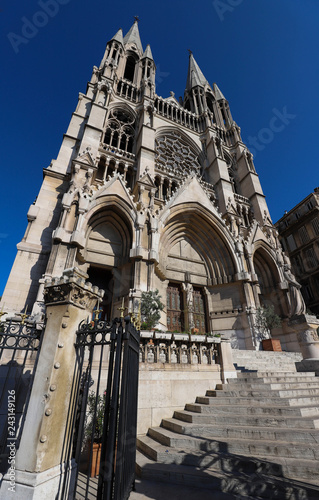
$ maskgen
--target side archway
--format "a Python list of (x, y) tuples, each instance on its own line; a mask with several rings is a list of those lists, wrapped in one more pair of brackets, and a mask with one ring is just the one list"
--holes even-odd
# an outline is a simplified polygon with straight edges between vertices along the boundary
[(281, 299), (281, 292), (278, 288), (278, 284), (280, 281), (279, 271), (275, 262), (268, 250), (261, 246), (259, 246), (254, 253), (253, 258), (253, 263), (256, 275), (257, 275), (259, 287), (259, 302), (261, 306), (273, 305), (275, 310), (276, 314), (284, 315), (283, 302)]

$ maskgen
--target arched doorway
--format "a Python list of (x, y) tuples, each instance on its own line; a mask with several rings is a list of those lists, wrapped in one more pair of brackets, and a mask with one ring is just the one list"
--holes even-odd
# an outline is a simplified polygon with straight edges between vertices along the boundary
[(262, 248), (258, 248), (255, 252), (253, 258), (254, 269), (258, 279), (258, 296), (256, 302), (261, 306), (273, 305), (275, 309), (276, 314), (283, 315), (283, 306), (280, 291), (277, 286), (280, 280), (276, 266), (273, 260), (266, 250)]
[(91, 219), (88, 226), (86, 246), (83, 252), (83, 256), (88, 266), (88, 273), (90, 282), (94, 285), (104, 290), (104, 296), (102, 301), (99, 305), (101, 319), (109, 320), (116, 315), (116, 309), (121, 298), (129, 296), (129, 291), (132, 286), (132, 265), (129, 261), (129, 252), (131, 247), (132, 237), (132, 231), (125, 215), (116, 206), (103, 209), (95, 214)]

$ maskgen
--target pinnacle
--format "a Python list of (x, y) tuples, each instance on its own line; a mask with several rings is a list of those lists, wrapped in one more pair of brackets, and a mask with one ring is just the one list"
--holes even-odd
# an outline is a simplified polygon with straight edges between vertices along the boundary
[(127, 34), (125, 35), (124, 40), (124, 44), (134, 43), (137, 47), (140, 52), (143, 53), (143, 49), (139, 33), (138, 24), (138, 22), (136, 18), (134, 22), (134, 23)]
[(124, 44), (123, 39), (123, 32), (121, 27), (116, 33), (112, 39), (110, 40), (114, 40), (117, 41), (123, 45)]
[(142, 58), (148, 58), (152, 60), (153, 60), (153, 58), (151, 50), (150, 45), (148, 44), (145, 50)]
[(214, 91), (215, 95), (217, 101), (221, 100), (225, 100), (226, 102), (226, 99), (220, 90), (216, 83), (214, 83), (213, 86)]

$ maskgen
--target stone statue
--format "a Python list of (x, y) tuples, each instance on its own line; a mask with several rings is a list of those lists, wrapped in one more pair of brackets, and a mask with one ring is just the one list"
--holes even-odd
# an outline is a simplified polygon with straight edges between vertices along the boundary
[(194, 305), (193, 292), (193, 287), (191, 283), (183, 283), (183, 290), (185, 291), (186, 297), (186, 309), (188, 317), (188, 327), (190, 330), (195, 327), (193, 313), (194, 312), (194, 308), (193, 303)]
[(294, 316), (301, 315), (306, 313), (306, 308), (304, 300), (300, 291), (301, 285), (297, 282), (295, 277), (291, 270), (291, 266), (289, 258), (284, 254), (284, 264), (283, 269), (284, 277), (288, 284), (289, 290), (290, 314), (290, 316)]

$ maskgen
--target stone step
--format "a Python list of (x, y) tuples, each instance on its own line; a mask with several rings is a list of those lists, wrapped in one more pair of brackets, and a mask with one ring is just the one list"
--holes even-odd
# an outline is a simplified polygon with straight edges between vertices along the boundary
[[(317, 406), (310, 405), (310, 406), (291, 407), (287, 406), (284, 407), (280, 406), (256, 406), (236, 405), (236, 414), (245, 415), (263, 415), (285, 417), (283, 416), (308, 417), (319, 417), (319, 401)], [(228, 415), (229, 413), (234, 414), (234, 404), (224, 405), (211, 405), (205, 404), (193, 403), (191, 404), (186, 404), (185, 409), (186, 410), (193, 412), (205, 414)]]
[(200, 396), (196, 398), (196, 402), (198, 403), (210, 405), (212, 404), (216, 405), (225, 405), (229, 404), (234, 405), (240, 404), (238, 405), (265, 406), (269, 405), (280, 406), (308, 406), (312, 405), (317, 406), (319, 405), (319, 400), (318, 396), (290, 398), (277, 397), (273, 396), (263, 396), (251, 398), (252, 397), (242, 397), (226, 396), (222, 397), (222, 395), (216, 399), (216, 397)]
[[(253, 378), (261, 378), (278, 377), (278, 373), (277, 371), (257, 370), (252, 370), (254, 371), (247, 372), (237, 373), (237, 379), (248, 378), (248, 379)], [(298, 372), (294, 372), (288, 371), (290, 372), (284, 372), (281, 376), (280, 374), (280, 378), (285, 377), (305, 377), (314, 376), (315, 378), (315, 372), (310, 372), (304, 373)]]
[(315, 378), (314, 376), (300, 376), (296, 374), (295, 376), (285, 376), (285, 375), (278, 377), (239, 377), (239, 375), (246, 375), (241, 373), (242, 374), (238, 374), (238, 378), (234, 379), (228, 379), (228, 383), (238, 385), (238, 384), (247, 383), (302, 383), (307, 382), (311, 383), (315, 382), (319, 383), (319, 378)]
[(177, 433), (200, 437), (206, 437), (211, 439), (216, 438), (235, 438), (250, 439), (266, 441), (270, 440), (274, 441), (278, 440), (290, 443), (299, 442), (308, 443), (309, 446), (318, 445), (319, 441), (319, 431), (315, 429), (311, 430), (295, 428), (285, 429), (286, 428), (257, 427), (251, 428), (250, 426), (238, 425), (225, 425), (222, 421), (218, 424), (193, 424), (172, 418), (162, 420), (162, 426), (165, 428)]
[[(279, 417), (269, 416), (261, 416), (237, 415), (237, 406), (230, 415), (222, 415), (222, 420), (223, 424), (232, 425), (255, 426), (289, 428), (291, 427), (307, 429), (319, 429), (319, 414), (317, 419), (310, 417), (306, 418), (283, 416)], [(221, 414), (198, 413), (186, 410), (174, 412), (174, 418), (180, 420), (191, 423), (199, 424), (203, 423), (206, 424), (219, 424), (221, 421)]]
[(254, 390), (236, 389), (233, 387), (226, 391), (216, 390), (209, 390), (206, 392), (206, 396), (219, 398), (220, 397), (230, 397), (228, 396), (237, 397), (250, 397), (255, 398), (266, 397), (274, 398), (272, 397), (288, 398), (292, 398), (308, 396), (319, 396), (319, 387), (314, 388), (300, 389), (294, 389), (270, 390), (265, 387), (261, 386)]
[(266, 457), (270, 456), (275, 457), (311, 460), (319, 461), (319, 444), (313, 444), (309, 447), (309, 443), (299, 442), (297, 443), (283, 442), (279, 440), (257, 441), (254, 439), (241, 439), (238, 437), (229, 437), (226, 439), (216, 439), (180, 434), (163, 427), (157, 427), (155, 428), (150, 428), (148, 433), (150, 437), (162, 444), (170, 447), (191, 450), (199, 450), (207, 452), (221, 452), (226, 453), (248, 455), (252, 457)]
[[(278, 365), (258, 363), (254, 364), (238, 364), (234, 362), (234, 367), (235, 365), (236, 370), (242, 373), (245, 373), (253, 371), (263, 371), (265, 372), (270, 371), (277, 374), (280, 373), (293, 372), (293, 370), (291, 366), (283, 366), (282, 364)], [(298, 373), (297, 370), (296, 373)]]
[(269, 474), (280, 477), (305, 478), (314, 481), (318, 480), (318, 463), (311, 460), (295, 459), (287, 458), (284, 460), (277, 457), (267, 457), (267, 459), (254, 458), (250, 456), (239, 455), (235, 454), (226, 454), (222, 452), (209, 452), (168, 447), (156, 441), (148, 436), (138, 437), (137, 444), (138, 449), (152, 459), (158, 462), (167, 464), (188, 465), (213, 470), (220, 470), (230, 472), (235, 472), (265, 474)]
[(245, 388), (253, 390), (257, 389), (266, 390), (283, 390), (290, 389), (288, 390), (303, 389), (319, 389), (319, 381), (312, 381), (314, 380), (306, 382), (285, 382), (279, 383), (259, 382), (261, 381), (256, 382), (250, 381), (251, 382), (234, 383), (230, 382), (227, 384), (216, 384), (216, 390), (225, 392), (232, 391), (244, 390)]
[(243, 350), (233, 349), (233, 357), (237, 359), (241, 358), (246, 357), (257, 359), (272, 358), (287, 358), (291, 359), (296, 360), (302, 359), (302, 354), (299, 352), (283, 351), (277, 352), (279, 351), (263, 351), (247, 350)]
[[(157, 463), (139, 452), (137, 452), (136, 462), (137, 464), (136, 470), (138, 475), (142, 478), (156, 481), (187, 485), (195, 485), (199, 488), (210, 488), (213, 500), (231, 500), (235, 498), (240, 499), (253, 500), (277, 498), (284, 499), (301, 498), (309, 500), (318, 500), (319, 488), (314, 485), (304, 485), (290, 479), (281, 478), (259, 474), (248, 476), (246, 474), (221, 472), (183, 465)], [(200, 491), (198, 496), (201, 496)]]

